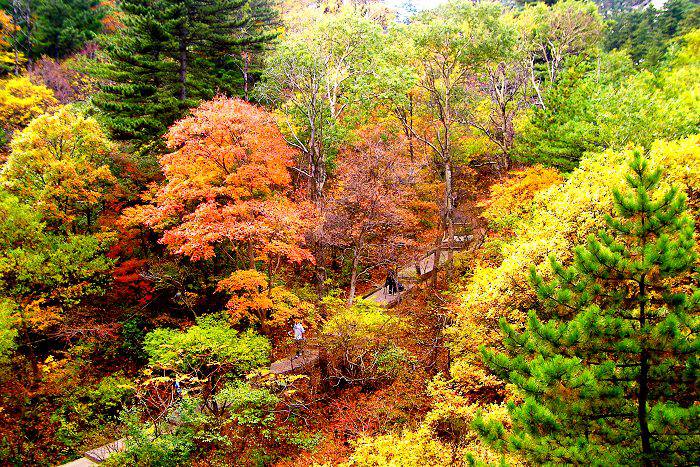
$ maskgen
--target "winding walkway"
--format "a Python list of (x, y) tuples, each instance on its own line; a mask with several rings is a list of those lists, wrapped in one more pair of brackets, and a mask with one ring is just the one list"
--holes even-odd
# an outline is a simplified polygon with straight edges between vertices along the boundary
[[(372, 300), (386, 307), (391, 307), (399, 303), (402, 297), (417, 285), (431, 275), (435, 266), (435, 253), (432, 249), (418, 259), (403, 267), (398, 272), (399, 283), (404, 287), (403, 291), (389, 295), (387, 287), (379, 286), (363, 296), (364, 300)], [(302, 356), (289, 356), (276, 361), (269, 366), (272, 374), (287, 374), (316, 365), (319, 360), (319, 349), (309, 348), (303, 352)], [(451, 248), (449, 242), (443, 241), (438, 265), (443, 265), (448, 261), (450, 251), (461, 250), (468, 248), (473, 249), (475, 236), (478, 240), (483, 233), (478, 231), (477, 235), (467, 235), (455, 238)]]
[(315, 365), (319, 360), (319, 355), (320, 353), (318, 349), (310, 348), (308, 349), (304, 349), (301, 355), (292, 355), (276, 361), (270, 365), (270, 372), (274, 374), (286, 374)]
[[(394, 294), (388, 294), (387, 288), (383, 286), (378, 286), (362, 298), (372, 300), (386, 307), (390, 307), (399, 303), (402, 297), (418, 284), (430, 276), (435, 266), (435, 255), (432, 249), (417, 260), (405, 266), (399, 270), (398, 277), (399, 281), (404, 287), (404, 291)], [(287, 374), (314, 366), (319, 363), (319, 349), (310, 348), (304, 350), (300, 356), (292, 355), (273, 362), (270, 366), (270, 372), (274, 374)], [(125, 450), (125, 439), (120, 439), (110, 443), (85, 452), (84, 457), (62, 465), (61, 467), (85, 467), (94, 466), (102, 462), (113, 453)], [(479, 247), (485, 232), (480, 231), (472, 235), (456, 237), (451, 249), (448, 243), (443, 241), (438, 266), (446, 263), (449, 258), (449, 250), (472, 250)]]

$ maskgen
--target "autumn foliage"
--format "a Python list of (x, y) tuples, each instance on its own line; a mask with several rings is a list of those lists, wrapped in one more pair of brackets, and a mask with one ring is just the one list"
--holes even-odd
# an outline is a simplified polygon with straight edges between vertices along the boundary
[(552, 185), (562, 183), (562, 177), (557, 170), (536, 165), (523, 169), (512, 171), (507, 179), (501, 183), (496, 184), (492, 187), (489, 200), (483, 204), (484, 209), (483, 216), (491, 222), (493, 227), (497, 229), (506, 229), (524, 216), (533, 210), (532, 201), (536, 194)]
[(410, 159), (406, 139), (392, 135), (383, 127), (358, 130), (362, 140), (342, 151), (342, 164), (337, 170), (335, 184), (330, 194), (324, 214), (323, 234), (326, 243), (349, 252), (350, 262), (350, 282), (349, 301), (354, 300), (357, 278), (377, 267), (392, 267), (400, 261), (404, 260), (415, 245), (417, 235), (421, 229), (420, 220), (429, 220), (435, 205), (429, 202), (419, 204), (418, 187), (425, 178), (418, 161)]
[(22, 129), (34, 118), (57, 105), (53, 92), (45, 86), (32, 83), (28, 77), (15, 77), (0, 82), (0, 127), (7, 137), (11, 136), (13, 132)]
[(231, 295), (228, 306), (235, 322), (247, 316), (251, 321), (263, 325), (274, 307), (270, 294), (273, 288), (273, 277), (283, 264), (300, 264), (313, 258), (304, 245), (308, 219), (307, 206), (294, 200), (289, 169), (296, 152), (286, 144), (271, 115), (262, 109), (238, 99), (220, 97), (203, 104), (173, 126), (167, 134), (168, 153), (160, 159), (166, 182), (154, 192), (151, 203), (140, 207), (127, 209), (122, 222), (133, 225), (143, 223), (162, 235), (160, 241), (173, 253), (195, 261), (213, 261), (222, 276), (217, 291)]
[(3, 183), (23, 200), (33, 203), (51, 224), (73, 232), (94, 231), (96, 215), (109, 197), (117, 192), (115, 188), (116, 180), (110, 169), (116, 151), (94, 118), (86, 117), (74, 108), (67, 106), (50, 115), (46, 114), (35, 119), (12, 140), (12, 151), (3, 172)]
[(224, 244), (241, 249), (240, 254), (250, 254), (249, 259), (254, 261), (258, 255), (283, 256), (293, 261), (300, 261), (309, 258), (308, 253), (298, 247), (304, 224), (301, 207), (294, 204), (288, 196), (291, 190), (289, 169), (295, 151), (286, 144), (269, 113), (241, 100), (221, 97), (205, 103), (174, 125), (167, 134), (167, 146), (172, 151), (160, 158), (166, 181), (165, 185), (156, 191), (152, 204), (141, 211), (146, 224), (163, 232), (162, 242), (175, 253), (185, 255), (194, 260), (211, 259), (216, 253), (216, 246)]
[[(663, 172), (658, 193), (685, 192), (689, 214), (697, 220), (700, 207), (700, 8), (694, 0), (669, 0), (662, 8), (587, 0), (487, 2), (452, 0), (412, 8), (411, 2), (275, 0), (6, 0), (0, 12), (0, 465), (56, 465), (117, 439), (127, 439), (124, 452), (112, 454), (104, 465), (448, 466), (453, 465), (661, 462), (629, 443), (617, 458), (609, 455), (623, 443), (602, 443), (599, 458), (578, 449), (599, 433), (596, 406), (609, 407), (620, 396), (592, 391), (586, 369), (624, 382), (633, 401), (646, 399), (636, 388), (664, 389), (662, 412), (648, 405), (652, 437), (665, 440), (670, 427), (686, 430), (691, 451), (670, 440), (664, 449), (696, 466), (700, 406), (692, 397), (697, 381), (697, 347), (667, 343), (695, 338), (700, 300), (696, 274), (673, 278), (679, 264), (695, 274), (692, 225), (639, 186), (626, 169), (630, 156)], [(658, 235), (658, 248), (628, 249), (600, 237), (602, 260), (625, 266), (630, 255), (663, 265), (643, 277), (659, 285), (635, 295), (641, 313), (600, 328), (608, 303), (579, 320), (569, 342), (555, 342), (569, 363), (551, 360), (554, 313), (541, 302), (550, 280), (567, 281), (590, 265), (569, 271), (582, 242), (608, 225), (607, 216), (632, 206), (616, 191), (627, 184), (636, 189), (640, 227)], [(642, 311), (673, 309), (686, 309), (639, 343), (662, 342), (665, 363), (641, 380), (629, 339), (617, 343), (605, 365), (583, 359), (577, 339), (602, 328), (606, 339), (633, 326), (643, 335)], [(562, 444), (543, 442), (523, 450), (528, 439), (564, 429), (576, 456), (562, 456)], [(608, 440), (635, 439), (636, 424), (624, 422), (605, 435)], [(606, 293), (622, 298), (630, 284), (618, 280)], [(560, 286), (557, 298), (565, 303), (582, 291)], [(684, 224), (683, 234), (663, 234), (658, 225)], [(518, 358), (507, 362), (497, 354), (510, 347)], [(563, 267), (547, 267), (547, 257), (555, 257)]]

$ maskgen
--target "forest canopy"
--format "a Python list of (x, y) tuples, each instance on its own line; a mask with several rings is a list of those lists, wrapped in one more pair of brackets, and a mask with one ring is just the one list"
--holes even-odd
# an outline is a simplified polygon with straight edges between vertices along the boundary
[(697, 465), (700, 461), (698, 380), (700, 152), (700, 7), (695, 0), (422, 1), (344, 0), (0, 0), (0, 386), (0, 465), (137, 465), (141, 466), (242, 465), (450, 466), (455, 465)]

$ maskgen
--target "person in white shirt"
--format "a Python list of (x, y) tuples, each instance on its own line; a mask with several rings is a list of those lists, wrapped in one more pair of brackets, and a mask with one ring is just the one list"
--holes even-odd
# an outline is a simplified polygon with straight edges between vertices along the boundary
[(296, 348), (296, 356), (302, 355), (305, 330), (302, 324), (301, 320), (295, 320), (292, 330)]

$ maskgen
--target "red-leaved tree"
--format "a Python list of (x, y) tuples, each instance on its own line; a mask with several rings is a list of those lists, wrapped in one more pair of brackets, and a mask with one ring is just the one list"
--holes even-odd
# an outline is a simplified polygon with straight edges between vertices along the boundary
[(342, 151), (334, 184), (324, 216), (324, 233), (327, 243), (346, 252), (350, 259), (350, 286), (348, 296), (348, 304), (354, 300), (358, 277), (376, 267), (389, 266), (411, 251), (421, 215), (430, 211), (418, 212), (416, 186), (420, 180), (420, 166), (410, 160), (406, 140), (379, 127), (360, 132), (360, 142)]

